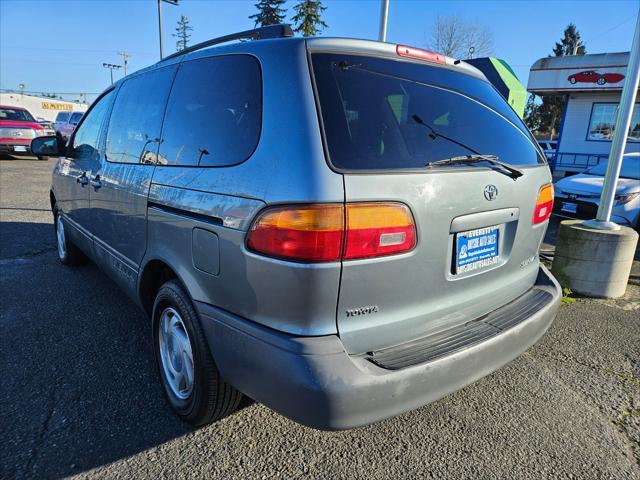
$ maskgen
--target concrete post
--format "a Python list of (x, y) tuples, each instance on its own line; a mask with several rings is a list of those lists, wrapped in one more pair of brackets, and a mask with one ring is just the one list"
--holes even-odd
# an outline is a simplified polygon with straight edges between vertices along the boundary
[(606, 298), (617, 298), (624, 295), (631, 269), (639, 234), (629, 227), (622, 227), (617, 230), (596, 230), (584, 226), (584, 222), (580, 220), (566, 220), (561, 222), (558, 234), (558, 239), (552, 267), (552, 272), (563, 286), (569, 287), (572, 291), (589, 297)]

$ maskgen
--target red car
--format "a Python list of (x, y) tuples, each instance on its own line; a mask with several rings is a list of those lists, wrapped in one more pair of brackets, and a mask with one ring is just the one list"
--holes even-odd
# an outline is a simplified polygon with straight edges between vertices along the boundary
[(596, 83), (599, 85), (603, 85), (607, 83), (617, 83), (624, 79), (625, 76), (623, 74), (613, 73), (608, 73), (602, 74), (596, 71), (590, 70), (592, 71), (585, 71), (570, 75), (567, 79), (571, 84), (582, 83)]
[(0, 105), (0, 154), (5, 154), (23, 156), (27, 156), (32, 155), (30, 148), (32, 139), (47, 134), (44, 128), (33, 117), (26, 109), (19, 107), (6, 106)]

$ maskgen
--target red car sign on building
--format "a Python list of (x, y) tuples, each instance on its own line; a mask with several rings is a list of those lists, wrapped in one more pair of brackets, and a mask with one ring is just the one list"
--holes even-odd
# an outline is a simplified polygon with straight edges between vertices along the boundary
[(607, 83), (618, 83), (626, 77), (622, 74), (616, 73), (600, 73), (593, 70), (589, 70), (570, 75), (566, 78), (571, 84), (582, 83), (595, 83), (599, 85), (603, 85)]

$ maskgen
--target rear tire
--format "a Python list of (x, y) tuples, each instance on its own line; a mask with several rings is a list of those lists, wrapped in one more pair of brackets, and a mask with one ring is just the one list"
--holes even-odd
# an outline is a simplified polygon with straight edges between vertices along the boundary
[(196, 311), (188, 295), (177, 280), (171, 280), (164, 284), (157, 293), (153, 309), (153, 337), (154, 349), (159, 372), (166, 398), (174, 411), (184, 421), (195, 426), (201, 426), (218, 420), (232, 413), (237, 407), (242, 397), (241, 393), (222, 379), (211, 354)]
[(86, 258), (82, 251), (67, 237), (65, 229), (65, 223), (62, 215), (60, 215), (57, 209), (54, 212), (54, 231), (58, 256), (61, 263), (68, 266), (76, 265), (84, 262)]

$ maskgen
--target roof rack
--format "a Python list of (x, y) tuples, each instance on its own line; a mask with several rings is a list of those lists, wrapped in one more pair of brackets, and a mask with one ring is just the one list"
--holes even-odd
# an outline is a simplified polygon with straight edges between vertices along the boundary
[(290, 24), (275, 24), (224, 36), (208, 40), (189, 47), (163, 58), (162, 61), (184, 55), (204, 48), (234, 40), (245, 39), (253, 39), (251, 40), (278, 38), (292, 37), (294, 34)]

